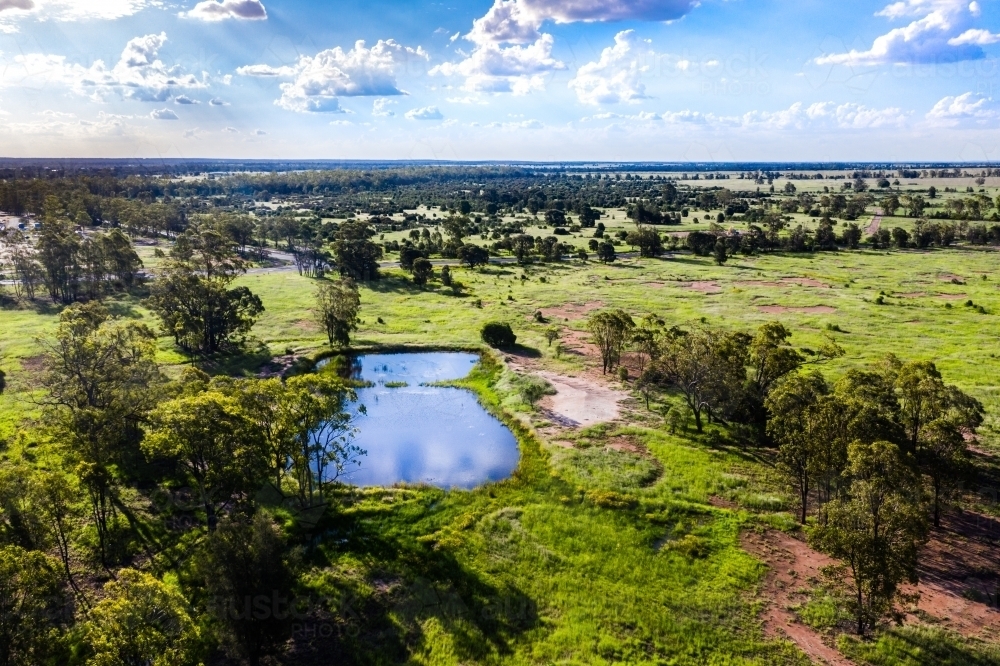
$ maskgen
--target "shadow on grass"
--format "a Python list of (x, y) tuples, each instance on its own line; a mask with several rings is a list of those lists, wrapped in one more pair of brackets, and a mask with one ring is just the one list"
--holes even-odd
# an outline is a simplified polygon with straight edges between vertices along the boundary
[(501, 350), (516, 357), (525, 358), (538, 358), (542, 357), (542, 352), (536, 348), (528, 347), (524, 345), (516, 344), (513, 346), (504, 348)]
[[(383, 525), (379, 509), (370, 512), (356, 511), (349, 514), (328, 512), (317, 528), (324, 536), (325, 545), (337, 541), (336, 550), (351, 553), (352, 559), (371, 564), (363, 576), (344, 576), (321, 591), (336, 602), (331, 610), (337, 619), (337, 631), (293, 636), (293, 647), (285, 662), (290, 664), (373, 663), (408, 663), (415, 648), (427, 647), (428, 641), (447, 641), (460, 663), (482, 663), (494, 655), (510, 655), (517, 636), (538, 626), (537, 603), (515, 586), (491, 583), (461, 563), (448, 552), (408, 536), (386, 532)], [(333, 564), (324, 544), (312, 552), (313, 565), (326, 568)], [(425, 626), (435, 626), (437, 635), (428, 635)]]
[(854, 638), (842, 641), (842, 651), (849, 657), (861, 663), (869, 663), (878, 666), (900, 665), (911, 666), (1000, 666), (1000, 652), (995, 647), (967, 640), (938, 629), (915, 627), (902, 627), (888, 630), (872, 642), (862, 642)]

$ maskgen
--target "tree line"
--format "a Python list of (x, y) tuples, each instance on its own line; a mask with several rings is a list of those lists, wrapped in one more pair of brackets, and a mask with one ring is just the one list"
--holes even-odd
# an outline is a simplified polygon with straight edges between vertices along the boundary
[[(804, 525), (811, 520), (810, 537), (814, 544), (839, 559), (850, 575), (837, 579), (848, 597), (859, 635), (867, 633), (892, 610), (904, 581), (915, 581), (921, 546), (925, 543), (930, 525), (940, 526), (942, 511), (973, 477), (969, 446), (984, 418), (983, 404), (946, 381), (930, 361), (904, 361), (890, 355), (866, 367), (850, 369), (834, 383), (812, 366), (844, 354), (831, 340), (817, 351), (790, 345), (791, 332), (778, 322), (766, 323), (752, 333), (701, 327), (689, 329), (669, 328), (650, 314), (638, 323), (622, 309), (593, 313), (587, 326), (600, 350), (605, 373), (620, 365), (623, 352), (632, 348), (641, 367), (635, 385), (644, 396), (673, 395), (680, 398), (700, 434), (707, 422), (721, 424), (741, 446), (755, 445), (774, 452), (774, 464), (798, 499), (798, 520)], [(676, 406), (667, 415), (676, 423)]]

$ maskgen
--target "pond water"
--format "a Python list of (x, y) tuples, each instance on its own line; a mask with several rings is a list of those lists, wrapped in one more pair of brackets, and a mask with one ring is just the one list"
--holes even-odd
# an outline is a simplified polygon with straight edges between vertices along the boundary
[[(347, 472), (342, 480), (360, 486), (388, 486), (398, 482), (425, 483), (444, 488), (472, 488), (483, 483), (507, 478), (518, 467), (519, 455), (518, 443), (511, 431), (482, 407), (473, 393), (462, 389), (424, 386), (428, 383), (461, 379), (467, 376), (479, 358), (475, 354), (443, 352), (362, 355), (356, 358), (355, 373), (376, 386), (357, 390), (359, 402), (365, 406), (368, 414), (358, 414), (355, 423), (359, 432), (354, 442), (368, 453), (360, 458), (360, 465)], [(407, 385), (391, 387), (399, 382)]]

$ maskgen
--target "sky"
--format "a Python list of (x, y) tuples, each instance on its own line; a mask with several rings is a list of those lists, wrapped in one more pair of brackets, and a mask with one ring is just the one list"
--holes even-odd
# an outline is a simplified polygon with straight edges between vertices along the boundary
[(833, 2), (816, 0), (371, 0), (360, 2), (305, 0), (0, 0), (0, 157), (44, 157), (689, 161), (996, 161), (1000, 153), (1000, 0), (922, 0)]

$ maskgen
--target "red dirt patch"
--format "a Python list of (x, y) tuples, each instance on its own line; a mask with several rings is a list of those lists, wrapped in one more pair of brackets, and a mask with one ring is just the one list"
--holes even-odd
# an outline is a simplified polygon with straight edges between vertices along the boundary
[(733, 284), (738, 286), (751, 287), (779, 287), (784, 286), (781, 282), (769, 281), (747, 280), (749, 281), (738, 281)]
[(777, 305), (766, 305), (764, 306), (757, 306), (759, 310), (766, 313), (771, 314), (798, 313), (811, 314), (832, 314), (837, 312), (837, 309), (831, 306), (816, 306), (794, 307), (789, 307)]
[(947, 300), (962, 300), (968, 298), (967, 294), (947, 294), (939, 293), (935, 296)]
[(624, 436), (617, 436), (610, 439), (606, 447), (616, 451), (645, 455), (647, 452), (646, 448), (637, 443), (631, 438)]
[[(942, 517), (942, 528), (933, 528), (930, 540), (922, 552), (918, 571), (920, 583), (916, 590), (920, 593), (919, 609), (941, 620), (944, 626), (967, 637), (976, 637), (993, 640), (1000, 631), (1000, 611), (996, 607), (996, 595), (1000, 581), (993, 543), (1000, 537), (1000, 521), (986, 515), (963, 511), (946, 514)], [(975, 599), (992, 599), (993, 607)]]
[(964, 277), (953, 274), (943, 273), (938, 275), (938, 279), (943, 281), (950, 282), (957, 280), (964, 283), (965, 279)]
[(719, 284), (713, 281), (695, 281), (693, 282), (679, 283), (678, 286), (684, 287), (701, 293), (710, 294), (717, 294), (722, 293), (723, 289)]
[(832, 559), (811, 549), (808, 545), (782, 532), (770, 531), (761, 534), (752, 531), (743, 533), (740, 538), (742, 548), (764, 561), (770, 567), (760, 591), (768, 602), (762, 616), (766, 636), (774, 638), (784, 638), (794, 642), (812, 661), (837, 666), (852, 666), (852, 662), (823, 641), (823, 636), (813, 629), (798, 622), (788, 607), (806, 600), (806, 595), (798, 591), (803, 587), (821, 579), (821, 569), (834, 563)]
[(45, 367), (45, 355), (38, 355), (36, 356), (21, 358), (21, 364), (23, 371), (33, 374), (41, 372)]
[(547, 308), (540, 310), (546, 318), (558, 318), (564, 320), (576, 320), (584, 318), (590, 313), (606, 306), (604, 303), (599, 301), (585, 303), (569, 303), (553, 308)]

